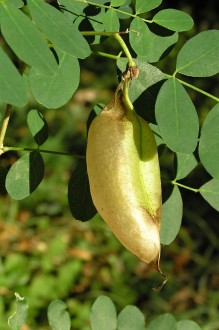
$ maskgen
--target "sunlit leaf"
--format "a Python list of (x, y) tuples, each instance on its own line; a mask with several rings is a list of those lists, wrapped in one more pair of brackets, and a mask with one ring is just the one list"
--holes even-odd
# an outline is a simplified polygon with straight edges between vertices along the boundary
[(28, 196), (38, 187), (44, 176), (44, 163), (42, 157), (39, 152), (34, 151), (23, 156), (14, 163), (11, 167), (6, 178), (6, 187), (7, 191), (12, 198), (18, 200), (24, 199)]
[(153, 22), (154, 22), (168, 29), (179, 32), (184, 31), (190, 30), (193, 26), (193, 21), (190, 15), (186, 14), (186, 13), (179, 10), (171, 9), (166, 9), (159, 11), (153, 18)]
[(198, 163), (194, 155), (195, 154), (188, 154), (180, 153), (176, 153), (176, 176), (175, 180), (179, 180), (184, 178), (195, 168)]
[(136, 14), (138, 14), (142, 13), (147, 12), (159, 6), (162, 2), (162, 0), (143, 0), (145, 1), (140, 0), (136, 0), (135, 5), (136, 10)]
[(91, 329), (94, 330), (98, 330), (102, 329), (107, 330), (116, 330), (117, 328), (117, 316), (115, 307), (111, 299), (106, 296), (99, 296), (96, 300), (92, 306), (90, 315)]
[(205, 168), (215, 179), (219, 179), (219, 123), (219, 104), (217, 104), (208, 114), (202, 126), (200, 139), (199, 146), (199, 156), (202, 163)]
[(119, 19), (115, 11), (111, 8), (109, 9), (108, 9), (104, 16), (103, 21), (104, 30), (110, 32), (115, 32), (119, 31), (120, 28), (120, 24)]
[(201, 328), (196, 322), (189, 320), (181, 320), (177, 322), (177, 325), (176, 330), (201, 330)]
[(148, 327), (147, 325), (147, 330), (162, 330), (166, 329), (171, 330), (176, 330), (177, 321), (175, 319), (171, 314), (167, 313), (166, 313), (157, 317), (153, 320), (150, 323)]
[(212, 179), (203, 185), (199, 190), (204, 199), (214, 208), (218, 211), (219, 211), (219, 180), (215, 179)]
[(135, 306), (126, 306), (120, 313), (118, 316), (118, 324), (117, 329), (120, 330), (134, 330), (132, 329), (141, 330), (145, 330), (145, 318), (141, 311)]
[(162, 215), (161, 230), (160, 234), (161, 244), (168, 245), (174, 240), (178, 233), (180, 228), (182, 219), (183, 205), (181, 195), (179, 190), (177, 186), (175, 186), (172, 192), (172, 193), (168, 199), (163, 205), (162, 210)]
[(89, 182), (87, 172), (86, 160), (82, 158), (83, 159), (79, 159), (76, 166), (69, 181), (68, 188), (68, 199), (69, 207), (74, 218), (81, 221), (87, 221), (94, 217), (97, 212), (92, 200), (90, 192)]
[(59, 300), (55, 300), (51, 302), (48, 308), (48, 312), (47, 312), (50, 328), (51, 326), (52, 330), (70, 330), (71, 326), (71, 320), (68, 312), (66, 311), (67, 307), (65, 303), (63, 301)]
[(111, 6), (116, 7), (120, 6), (126, 3), (126, 0), (111, 0)]
[(187, 153), (192, 153), (195, 149), (198, 141), (199, 123), (198, 117), (194, 106), (189, 96), (182, 85), (174, 78), (173, 78), (166, 81), (162, 86), (159, 92), (156, 103), (156, 112), (155, 112), (157, 123), (164, 141), (170, 149), (176, 152)]
[(214, 75), (219, 72), (219, 30), (207, 30), (209, 31), (204, 31), (198, 34), (186, 42), (178, 54), (177, 59), (176, 67), (176, 71), (188, 76), (199, 77), (206, 77)]
[(27, 119), (28, 126), (35, 140), (38, 145), (41, 145), (47, 140), (48, 136), (48, 127), (47, 123), (44, 118), (41, 112), (35, 109), (33, 109), (28, 112)]

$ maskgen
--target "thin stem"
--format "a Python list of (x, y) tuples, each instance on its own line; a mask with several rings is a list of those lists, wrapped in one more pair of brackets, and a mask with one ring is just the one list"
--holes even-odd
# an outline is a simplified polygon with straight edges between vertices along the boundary
[(219, 98), (199, 88), (180, 79), (176, 77), (175, 77), (176, 73), (175, 71), (173, 75), (165, 74), (167, 77), (167, 78), (171, 78), (174, 77), (178, 80), (181, 84), (186, 86), (210, 98), (217, 102), (219, 102)]
[(117, 55), (110, 54), (102, 52), (93, 52), (93, 54), (100, 56), (109, 58), (117, 61), (121, 56), (122, 52), (121, 52)]
[(12, 107), (11, 105), (7, 104), (4, 117), (2, 123), (2, 125), (0, 133), (0, 156), (3, 152), (2, 153), (3, 144), (4, 140), (8, 125), (11, 113)]
[(56, 151), (47, 150), (38, 148), (34, 148), (18, 147), (10, 147), (6, 146), (2, 148), (2, 153), (10, 151), (38, 151), (44, 153), (50, 154), (54, 154), (68, 156), (75, 156), (79, 158), (85, 158), (85, 156), (84, 155), (72, 154), (64, 152)]
[(182, 184), (174, 180), (170, 181), (172, 183), (170, 184), (176, 185), (185, 189), (192, 191), (196, 193), (199, 192), (199, 189), (193, 188)]

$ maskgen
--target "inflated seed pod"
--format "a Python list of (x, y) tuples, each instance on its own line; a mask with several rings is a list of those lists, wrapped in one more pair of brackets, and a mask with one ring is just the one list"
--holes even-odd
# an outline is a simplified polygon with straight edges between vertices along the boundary
[(116, 92), (115, 96), (106, 106), (103, 110), (93, 121), (89, 129), (86, 158), (91, 195), (96, 209), (111, 229), (114, 234), (123, 245), (135, 255), (146, 263), (152, 265), (159, 270), (160, 244), (160, 238), (159, 234), (161, 221), (161, 187), (159, 163), (156, 144), (153, 133), (147, 122), (138, 115), (136, 113), (128, 97), (128, 88), (126, 82), (124, 89), (121, 95)]

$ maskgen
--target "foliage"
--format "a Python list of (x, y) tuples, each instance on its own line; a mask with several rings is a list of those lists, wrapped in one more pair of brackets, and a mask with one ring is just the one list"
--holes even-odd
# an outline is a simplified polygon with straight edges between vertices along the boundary
[[(162, 245), (169, 245), (177, 238), (182, 224), (183, 210), (190, 220), (189, 206), (190, 201), (184, 191), (190, 192), (191, 199), (212, 208), (211, 212), (219, 211), (219, 137), (218, 132), (219, 118), (218, 97), (196, 86), (202, 86), (204, 78), (211, 77), (219, 73), (219, 32), (215, 29), (200, 32), (193, 36), (181, 46), (178, 33), (189, 31), (193, 26), (193, 21), (190, 15), (179, 10), (167, 9), (159, 9), (162, 0), (141, 1), (117, 0), (108, 1), (100, 0), (94, 2), (78, 0), (60, 0), (57, 5), (39, 0), (16, 1), (8, 0), (0, 0), (0, 16), (2, 43), (0, 49), (0, 93), (1, 113), (0, 152), (1, 156), (0, 177), (0, 194), (9, 194), (15, 206), (17, 200), (34, 204), (37, 199), (37, 191), (42, 186), (47, 197), (46, 189), (49, 185), (46, 179), (51, 163), (59, 180), (63, 174), (63, 167), (67, 177), (65, 184), (69, 207), (74, 218), (83, 221), (98, 217), (89, 190), (84, 149), (74, 150), (53, 137), (51, 121), (56, 122), (57, 134), (66, 136), (66, 130), (76, 125), (77, 118), (71, 122), (68, 117), (64, 122), (60, 123), (59, 111), (68, 105), (74, 94), (80, 89), (81, 75), (85, 62), (96, 54), (105, 57), (105, 63), (111, 60), (115, 61), (115, 71), (124, 72), (127, 64), (134, 63), (138, 66), (140, 71), (138, 79), (131, 82), (130, 96), (137, 112), (151, 123), (159, 148), (164, 197), (161, 239)], [(67, 282), (62, 291), (54, 292), (57, 282), (50, 272), (54, 265), (48, 252), (43, 261), (46, 272), (35, 282), (35, 292), (49, 282), (44, 298), (36, 298), (34, 308), (43, 306), (37, 300), (44, 299), (48, 302), (48, 295), (54, 294), (50, 299), (57, 299), (56, 294), (65, 295), (69, 290), (71, 275), (81, 273), (81, 262), (65, 262), (58, 274), (58, 280)], [(31, 272), (23, 278), (21, 272), (27, 267), (27, 257), (21, 254), (13, 258), (13, 254), (4, 260), (1, 280), (4, 285), (14, 289), (15, 277), (19, 277), (20, 284), (27, 283), (35, 269), (33, 260)], [(208, 251), (210, 256), (218, 245), (213, 229), (209, 229), (205, 231), (210, 238), (212, 249)], [(62, 239), (60, 243), (54, 241), (51, 251), (61, 254), (66, 247)], [(174, 62), (174, 70), (167, 74), (161, 65), (167, 58)], [(92, 119), (102, 110), (102, 105), (95, 105), (88, 119), (87, 130)], [(25, 134), (20, 139), (18, 133), (23, 116), (26, 116)], [(205, 220), (194, 213), (192, 217), (200, 227), (205, 228)], [(198, 99), (209, 100), (204, 116)], [(177, 321), (177, 329), (190, 326), (192, 321)], [(4, 161), (11, 152), (16, 152), (15, 156), (9, 164)], [(59, 213), (59, 203), (58, 210), (46, 205), (48, 214)], [(50, 192), (50, 204), (56, 193), (52, 181)], [(164, 315), (168, 322), (176, 323), (174, 316)], [(159, 318), (151, 322), (148, 328), (153, 329), (153, 323), (162, 324)], [(50, 227), (45, 217), (42, 221), (42, 226)], [(124, 314), (119, 314), (120, 323), (125, 319)], [(73, 169), (71, 176), (68, 172), (73, 161)], [(86, 127), (81, 135), (85, 141)], [(14, 317), (10, 322), (17, 322), (19, 327), (19, 321)], [(70, 275), (66, 280), (64, 268)], [(18, 308), (23, 301), (18, 297)], [(0, 310), (5, 308), (1, 299)], [(189, 238), (186, 234), (184, 238), (187, 243)], [(118, 42), (118, 47), (114, 45), (114, 41)], [(17, 264), (21, 268), (15, 271)], [(67, 155), (73, 156), (66, 160)]]

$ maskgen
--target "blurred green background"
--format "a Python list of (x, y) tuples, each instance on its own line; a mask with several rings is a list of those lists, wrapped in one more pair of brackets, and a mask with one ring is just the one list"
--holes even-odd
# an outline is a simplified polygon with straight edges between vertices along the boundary
[[(161, 266), (165, 273), (170, 273), (171, 277), (159, 294), (151, 289), (160, 285), (162, 278), (153, 270), (137, 259), (122, 247), (105, 224), (98, 216), (85, 224), (73, 219), (68, 207), (67, 194), (68, 182), (77, 160), (72, 156), (60, 156), (45, 154), (43, 156), (46, 166), (45, 178), (37, 190), (29, 197), (22, 201), (11, 200), (1, 188), (0, 205), (0, 330), (8, 329), (7, 318), (13, 313), (15, 306), (14, 291), (26, 298), (30, 307), (27, 326), (23, 330), (35, 329), (42, 330), (49, 329), (46, 314), (47, 305), (54, 299), (62, 299), (66, 302), (72, 318), (72, 329), (89, 330), (89, 313), (91, 305), (100, 294), (108, 295), (114, 302), (119, 310), (129, 304), (134, 304), (140, 308), (148, 322), (156, 316), (165, 312), (173, 313), (177, 319), (190, 318), (197, 322), (206, 330), (219, 330), (219, 266), (218, 262), (219, 242), (219, 215), (200, 196), (185, 190), (181, 190), (184, 203), (184, 215), (181, 229), (175, 241), (171, 245), (162, 247)], [(91, 56), (81, 63), (81, 86), (71, 100), (64, 108), (56, 110), (46, 110), (33, 103), (24, 109), (17, 109), (12, 116), (6, 138), (5, 145), (32, 147), (36, 146), (26, 125), (26, 114), (32, 108), (36, 108), (42, 112), (49, 124), (50, 136), (42, 148), (82, 155), (86, 148), (86, 121), (93, 106), (98, 103), (104, 103), (109, 100), (117, 83), (116, 65), (113, 61), (95, 56)], [(161, 8), (177, 8), (190, 14), (196, 23), (193, 30), (182, 34), (179, 42), (166, 59), (162, 60), (158, 65), (164, 72), (173, 73), (176, 53), (186, 40), (201, 31), (219, 27), (219, 2), (165, 1)], [(197, 108), (201, 123), (214, 103), (205, 97), (189, 91), (191, 97)], [(219, 97), (218, 76), (207, 79), (195, 79), (187, 81)], [(210, 178), (200, 165), (182, 183), (197, 188)], [(161, 167), (162, 173), (174, 179), (174, 155), (166, 149), (161, 158)], [(9, 152), (0, 157), (0, 165), (7, 169), (23, 153)], [(101, 44), (101, 50), (117, 54), (119, 48), (109, 40)]]

